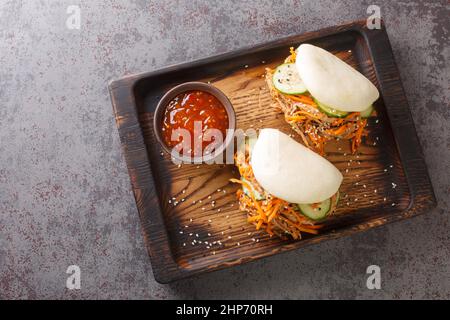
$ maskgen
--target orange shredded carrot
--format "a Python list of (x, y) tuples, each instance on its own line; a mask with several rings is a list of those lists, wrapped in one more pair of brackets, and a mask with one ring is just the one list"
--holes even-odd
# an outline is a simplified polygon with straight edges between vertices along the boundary
[(305, 116), (292, 116), (290, 117), (286, 117), (286, 120), (289, 121), (300, 122), (308, 118), (304, 117)]
[(256, 230), (259, 230), (261, 227), (263, 222), (262, 218), (261, 220), (259, 220), (256, 226)]
[(292, 62), (295, 62), (296, 60), (296, 52), (294, 48), (295, 47), (290, 47), (290, 55), (291, 53), (290, 58)]

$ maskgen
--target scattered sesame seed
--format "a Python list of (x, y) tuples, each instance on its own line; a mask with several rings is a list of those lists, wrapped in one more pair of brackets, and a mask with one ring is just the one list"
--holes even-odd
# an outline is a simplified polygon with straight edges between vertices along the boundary
[(393, 203), (392, 202), (391, 206), (395, 206), (397, 204)]
[(397, 186), (398, 185), (392, 182), (391, 185), (392, 183), (392, 187), (394, 190)]

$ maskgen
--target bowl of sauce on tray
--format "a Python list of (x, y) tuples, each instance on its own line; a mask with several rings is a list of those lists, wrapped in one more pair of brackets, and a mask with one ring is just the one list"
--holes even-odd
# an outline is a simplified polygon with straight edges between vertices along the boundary
[(187, 82), (174, 87), (163, 96), (156, 107), (153, 126), (155, 135), (162, 148), (173, 157), (184, 162), (198, 163), (211, 161), (220, 157), (233, 140), (236, 120), (235, 113), (231, 103), (224, 93), (212, 85), (201, 82)]

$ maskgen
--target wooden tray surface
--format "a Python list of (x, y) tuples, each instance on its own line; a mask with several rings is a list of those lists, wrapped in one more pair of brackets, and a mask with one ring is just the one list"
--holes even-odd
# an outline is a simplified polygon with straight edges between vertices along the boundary
[[(295, 36), (197, 61), (173, 66), (149, 73), (134, 75), (112, 82), (109, 86), (116, 120), (155, 278), (159, 282), (164, 283), (192, 275), (236, 265), (306, 245), (350, 234), (422, 213), (435, 205), (435, 200), (417, 136), (400, 80), (384, 25), (381, 30), (367, 30), (364, 20)], [(289, 47), (296, 47), (304, 41), (327, 49), (360, 71), (380, 89), (381, 97), (375, 104), (377, 116), (369, 119), (368, 134), (356, 155), (351, 155), (349, 143), (344, 141), (328, 144), (326, 148), (327, 158), (345, 175), (341, 190), (341, 200), (335, 215), (326, 221), (326, 225), (318, 236), (305, 235), (301, 241), (285, 241), (269, 236), (246, 222), (246, 214), (239, 210), (235, 192), (239, 186), (230, 183), (228, 179), (239, 176), (233, 165), (174, 165), (167, 154), (163, 153), (153, 134), (152, 122), (154, 110), (158, 101), (165, 92), (177, 84), (188, 81), (211, 82), (229, 97), (236, 111), (238, 129), (277, 128), (301, 141), (274, 107), (263, 77), (266, 67), (278, 66), (289, 53)]]

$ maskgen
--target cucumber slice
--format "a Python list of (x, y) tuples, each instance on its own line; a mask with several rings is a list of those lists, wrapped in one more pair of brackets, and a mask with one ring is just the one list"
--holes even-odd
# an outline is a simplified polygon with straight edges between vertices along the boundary
[(370, 117), (374, 110), (373, 105), (370, 106), (366, 109), (362, 111), (361, 112), (360, 114), (362, 118), (366, 118)]
[(304, 215), (312, 220), (316, 221), (324, 219), (329, 212), (331, 207), (331, 198), (329, 198), (313, 206), (310, 204), (297, 204), (298, 207), (302, 214), (304, 214)]
[(246, 196), (251, 197), (252, 193), (255, 197), (255, 199), (259, 201), (261, 200), (265, 200), (265, 196), (260, 193), (254, 189), (254, 188), (250, 182), (243, 178), (241, 178), (241, 180), (248, 183), (252, 188), (252, 192), (245, 187), (244, 185), (243, 187), (243, 191)]
[(343, 118), (344, 117), (348, 115), (348, 112), (341, 111), (337, 110), (332, 107), (327, 106), (324, 104), (314, 99), (314, 100), (318, 106), (321, 111), (331, 117)]
[(277, 67), (274, 73), (272, 80), (275, 88), (279, 91), (286, 94), (301, 94), (307, 91), (306, 87), (300, 77), (297, 71), (294, 63), (286, 63)]

